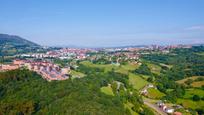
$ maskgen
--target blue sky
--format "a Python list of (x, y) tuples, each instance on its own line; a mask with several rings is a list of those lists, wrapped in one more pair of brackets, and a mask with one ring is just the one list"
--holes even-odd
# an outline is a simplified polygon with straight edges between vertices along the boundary
[(68, 45), (97, 47), (98, 46), (117, 46), (132, 45), (155, 44), (178, 44), (182, 43), (186, 44), (193, 43), (204, 43), (204, 0), (0, 0), (0, 33), (4, 33), (18, 35), (42, 45), (57, 46), (68, 46)]

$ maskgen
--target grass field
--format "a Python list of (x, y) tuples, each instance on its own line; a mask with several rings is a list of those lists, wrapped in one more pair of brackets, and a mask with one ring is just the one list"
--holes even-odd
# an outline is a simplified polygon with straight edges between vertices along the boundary
[(182, 99), (178, 99), (177, 102), (178, 104), (182, 104), (185, 108), (189, 108), (196, 109), (201, 108), (199, 109), (204, 108), (204, 101), (203, 100), (197, 101), (193, 101), (192, 99), (193, 95), (197, 95), (201, 97), (204, 96), (204, 90), (200, 89), (197, 89), (193, 88), (191, 89), (187, 89), (185, 94)]
[(101, 87), (101, 92), (102, 92), (108, 95), (114, 96), (114, 94), (111, 87), (109, 86), (103, 86), (105, 87)]
[(104, 68), (105, 70), (105, 72), (113, 70), (111, 69), (114, 68), (116, 72), (122, 73), (125, 74), (129, 74), (129, 83), (133, 85), (134, 88), (138, 90), (142, 88), (148, 83), (145, 79), (149, 78), (147, 77), (149, 76), (141, 75), (136, 75), (130, 72), (131, 71), (136, 70), (134, 69), (138, 68), (138, 65), (132, 65), (130, 64), (118, 66), (110, 64), (103, 65), (95, 64), (92, 63), (87, 61), (84, 61), (80, 63), (86, 66), (91, 67)]
[(198, 82), (193, 82), (191, 85), (194, 87), (200, 87), (204, 86), (204, 81), (196, 81)]
[(165, 97), (165, 94), (154, 88), (149, 88), (148, 91), (148, 97), (154, 99), (161, 99), (164, 95)]
[(89, 67), (101, 68), (105, 69), (105, 73), (106, 72), (110, 71), (114, 68), (116, 72), (123, 73), (124, 74), (128, 74), (128, 72), (136, 69), (137, 67), (138, 69), (138, 65), (132, 65), (130, 64), (118, 66), (111, 64), (94, 64), (88, 61), (84, 61), (80, 63), (82, 64)]
[(82, 64), (88, 67), (99, 68), (103, 69), (101, 68), (105, 69), (105, 72), (111, 71), (113, 69), (111, 68), (117, 69), (118, 67), (118, 66), (110, 64), (94, 64), (88, 61), (84, 61), (79, 64)]
[(172, 65), (168, 65), (163, 63), (160, 63), (161, 66), (164, 66), (170, 69), (170, 68), (174, 67)]
[(167, 89), (166, 92), (170, 92), (174, 90), (175, 89)]
[(72, 70), (70, 74), (71, 74), (72, 78), (72, 79), (77, 78), (81, 78), (85, 76), (85, 74), (83, 74), (83, 73)]
[(193, 77), (189, 77), (181, 80), (175, 81), (180, 84), (185, 84), (183, 83), (189, 79), (195, 80), (196, 79), (202, 76), (191, 76)]
[(146, 75), (140, 75), (143, 79), (147, 80), (150, 76)]
[(157, 65), (151, 63), (147, 63), (147, 66), (150, 68), (151, 72), (159, 75), (161, 70), (161, 67)]
[[(204, 77), (202, 76), (192, 76), (194, 77), (189, 77), (181, 80), (175, 81), (180, 84), (185, 84), (185, 80), (186, 81), (189, 79), (194, 80), (200, 77)], [(194, 87), (202, 87), (200, 86), (204, 85), (204, 81), (195, 81), (197, 82), (193, 82), (191, 85)]]
[(134, 73), (129, 73), (129, 83), (134, 86), (132, 87), (138, 90), (142, 88), (146, 85), (148, 84), (148, 82), (138, 75), (132, 74)]
[(138, 68), (140, 66), (136, 65), (126, 64), (128, 65), (122, 65), (117, 68), (116, 67), (116, 72), (123, 73), (124, 74), (128, 74), (130, 70), (131, 71), (132, 71)]
[(204, 52), (199, 52), (201, 53), (195, 53), (198, 55), (204, 56)]
[(195, 89), (193, 88), (191, 89), (187, 89), (183, 98), (188, 99), (190, 99), (194, 96), (192, 95), (197, 95), (201, 97), (204, 96), (204, 90), (199, 89)]
[(140, 115), (131, 109), (134, 105), (132, 103), (128, 102), (124, 104), (125, 108), (126, 108), (130, 111), (131, 115)]
[(178, 99), (177, 102), (178, 104), (182, 104), (183, 106), (183, 107), (187, 108), (198, 109), (198, 108), (203, 109), (204, 107), (204, 101), (198, 101), (196, 102), (189, 99)]

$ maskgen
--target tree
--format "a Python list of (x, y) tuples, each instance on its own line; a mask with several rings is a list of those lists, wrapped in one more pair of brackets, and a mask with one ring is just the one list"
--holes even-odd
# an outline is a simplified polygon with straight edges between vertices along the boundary
[(111, 85), (111, 87), (114, 93), (117, 93), (117, 89), (118, 85), (117, 82), (113, 82)]
[(154, 114), (150, 109), (146, 108), (144, 108), (143, 113), (145, 115), (154, 115)]
[(185, 81), (185, 84), (189, 85), (194, 82), (193, 81), (192, 79), (191, 79), (189, 79)]
[(142, 64), (139, 68), (134, 71), (137, 73), (147, 75), (152, 75), (150, 68), (145, 64)]
[(194, 95), (192, 99), (194, 100), (192, 101), (200, 101), (200, 97), (198, 95)]
[(153, 82), (153, 77), (151, 76), (146, 80), (149, 82)]

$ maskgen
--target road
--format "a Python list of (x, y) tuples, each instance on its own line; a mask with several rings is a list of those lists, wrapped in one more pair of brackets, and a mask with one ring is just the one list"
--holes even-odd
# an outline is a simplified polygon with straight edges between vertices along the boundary
[(168, 115), (160, 109), (156, 104), (152, 104), (151, 101), (151, 99), (149, 99), (143, 98), (144, 104), (153, 109), (159, 114), (162, 115)]

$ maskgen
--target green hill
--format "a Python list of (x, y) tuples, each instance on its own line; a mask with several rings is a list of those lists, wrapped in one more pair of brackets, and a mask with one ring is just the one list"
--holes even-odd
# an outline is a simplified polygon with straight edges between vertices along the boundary
[(0, 114), (39, 114), (46, 115), (55, 114), (64, 115), (62, 114), (68, 115), (66, 114), (80, 115), (84, 114), (91, 115), (103, 115), (107, 114), (116, 115), (125, 115), (126, 113), (123, 103), (116, 97), (106, 95), (100, 91), (100, 84), (99, 86), (100, 80), (98, 79), (94, 79), (91, 77), (85, 77), (80, 79), (76, 79), (72, 80), (70, 79), (63, 81), (56, 81), (48, 82), (42, 79), (40, 76), (33, 72), (26, 70), (16, 70), (0, 73)]
[(1, 57), (3, 54), (4, 56), (8, 55), (12, 55), (20, 53), (30, 52), (35, 50), (36, 49), (40, 47), (41, 46), (37, 44), (32, 42), (20, 37), (15, 35), (1, 34), (0, 35), (0, 53)]
[(0, 45), (7, 44), (9, 44), (15, 46), (25, 46), (36, 47), (40, 46), (37, 44), (32, 42), (20, 37), (15, 35), (1, 34), (0, 35)]

